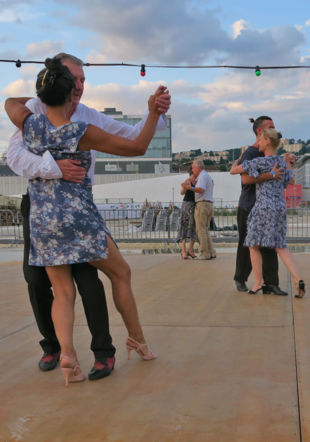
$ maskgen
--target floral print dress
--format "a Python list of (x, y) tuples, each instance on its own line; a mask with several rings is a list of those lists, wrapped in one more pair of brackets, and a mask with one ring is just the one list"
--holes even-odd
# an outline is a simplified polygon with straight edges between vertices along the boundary
[(248, 217), (247, 234), (244, 245), (249, 247), (258, 246), (272, 248), (286, 248), (286, 205), (283, 191), (288, 185), (290, 180), (289, 171), (283, 158), (276, 155), (256, 158), (250, 161), (243, 161), (242, 167), (246, 173), (255, 178), (264, 173), (270, 172), (277, 161), (277, 167), (283, 167), (284, 173), (280, 181), (273, 180), (265, 181), (256, 185), (256, 201)]
[(198, 238), (196, 233), (195, 224), (194, 214), (195, 208), (195, 198), (193, 190), (186, 190), (181, 209), (181, 213), (179, 221), (179, 226), (178, 235), (176, 241), (177, 242), (183, 241), (185, 239), (193, 239), (198, 242)]
[[(30, 213), (30, 232), (31, 242), (29, 260), (29, 265), (40, 266), (52, 266), (93, 261), (107, 258), (108, 250), (106, 234), (111, 235), (106, 226), (93, 201), (91, 183), (87, 174), (82, 183), (74, 183), (60, 179), (48, 179), (36, 178), (29, 181), (29, 192), (31, 204)], [(88, 125), (83, 122), (70, 123), (59, 127), (53, 126), (44, 114), (32, 114), (26, 120), (24, 126), (24, 143), (27, 149), (37, 155), (42, 155), (48, 150), (55, 160), (66, 159), (79, 160), (83, 168), (89, 169), (91, 162), (91, 155), (89, 151), (78, 151), (78, 145), (79, 141), (86, 131)]]

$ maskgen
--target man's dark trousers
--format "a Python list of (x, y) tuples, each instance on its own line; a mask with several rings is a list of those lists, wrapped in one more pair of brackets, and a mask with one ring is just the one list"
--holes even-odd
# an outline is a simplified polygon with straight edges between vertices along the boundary
[[(247, 232), (247, 221), (250, 211), (238, 207), (237, 219), (239, 235), (239, 239), (236, 260), (236, 268), (234, 280), (242, 283), (246, 282), (252, 270), (249, 248), (244, 246), (243, 247)], [(278, 271), (278, 259), (276, 251), (274, 249), (264, 248), (260, 248), (263, 262), (263, 277), (265, 285), (272, 285), (279, 286)]]
[[(112, 344), (112, 340), (109, 330), (109, 319), (104, 288), (96, 269), (88, 263), (72, 264), (72, 274), (82, 299), (89, 329), (92, 335), (91, 349), (94, 353), (96, 361), (106, 357), (112, 357), (115, 353), (115, 348)], [(28, 290), (32, 307), (39, 330), (44, 339), (40, 341), (40, 345), (45, 353), (55, 353), (59, 351), (60, 347), (55, 332), (51, 316), (51, 310), (53, 299), (53, 294), (50, 282), (44, 267), (30, 266), (28, 262), (30, 247), (30, 227), (29, 223), (30, 205), (29, 194), (23, 195), (21, 208), (23, 219), (24, 249), (24, 262), (23, 266), (24, 276), (28, 286)]]

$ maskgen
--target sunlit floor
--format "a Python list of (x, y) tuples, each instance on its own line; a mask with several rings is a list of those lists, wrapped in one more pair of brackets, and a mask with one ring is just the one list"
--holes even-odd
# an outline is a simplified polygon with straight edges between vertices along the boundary
[[(289, 290), (289, 296), (250, 295), (236, 291), (232, 279), (236, 254), (219, 252), (216, 260), (208, 261), (181, 260), (177, 254), (137, 254), (126, 257), (132, 268), (133, 286), (146, 337), (152, 348), (160, 356), (156, 361), (142, 362), (136, 354), (128, 361), (125, 345), (126, 331), (112, 301), (109, 281), (103, 276), (109, 305), (111, 333), (117, 350), (115, 371), (106, 379), (69, 385), (66, 389), (59, 368), (51, 372), (40, 372), (36, 365), (42, 353), (38, 344), (40, 336), (34, 321), (23, 278), (21, 262), (1, 262), (0, 267), (1, 288), (0, 293), (1, 310), (0, 333), (1, 358), (0, 363), (0, 441), (55, 442), (139, 442), (193, 441), (206, 442), (278, 442), (310, 441), (310, 293), (303, 300), (295, 299), (290, 278), (282, 265), (280, 270), (281, 288)], [(93, 356), (89, 349), (90, 337), (80, 299), (77, 298), (75, 340), (83, 370), (87, 373), (93, 364)], [(310, 288), (310, 254), (298, 252), (295, 256), (309, 292)]]

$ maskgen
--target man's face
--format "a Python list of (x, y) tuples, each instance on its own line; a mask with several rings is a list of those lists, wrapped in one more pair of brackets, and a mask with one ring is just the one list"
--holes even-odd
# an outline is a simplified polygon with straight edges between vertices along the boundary
[(62, 64), (68, 67), (74, 78), (75, 82), (75, 86), (72, 92), (71, 98), (73, 107), (75, 107), (78, 105), (83, 94), (84, 88), (85, 77), (84, 72), (82, 66), (75, 64), (72, 61), (65, 59), (62, 62)]
[(263, 130), (271, 128), (275, 128), (275, 126), (273, 120), (264, 120), (261, 126), (257, 128), (257, 136), (261, 136), (260, 135), (262, 131)]
[(198, 176), (200, 172), (200, 168), (197, 166), (195, 162), (193, 162), (192, 167), (192, 171), (194, 176), (196, 177)]
[(264, 120), (261, 126), (257, 130), (257, 139), (259, 142), (259, 151), (263, 152), (264, 153), (269, 143), (269, 140), (265, 138), (262, 134), (262, 130), (271, 128), (275, 128), (274, 122), (271, 120)]

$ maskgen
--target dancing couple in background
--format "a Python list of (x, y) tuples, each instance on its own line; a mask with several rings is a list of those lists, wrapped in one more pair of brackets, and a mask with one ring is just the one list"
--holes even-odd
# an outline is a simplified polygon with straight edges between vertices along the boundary
[[(246, 173), (250, 176), (256, 179), (263, 174), (271, 174), (273, 179), (262, 180), (256, 184), (256, 199), (247, 219), (247, 231), (243, 246), (249, 248), (255, 281), (254, 285), (248, 293), (255, 294), (262, 290), (266, 289), (266, 281), (263, 272), (263, 260), (260, 248), (265, 248), (276, 251), (291, 274), (295, 285), (295, 296), (300, 298), (305, 295), (305, 285), (299, 273), (292, 255), (287, 248), (286, 239), (286, 205), (283, 190), (290, 183), (294, 183), (294, 177), (291, 163), (288, 154), (284, 159), (275, 153), (280, 143), (281, 134), (272, 127), (267, 128), (262, 128), (257, 138), (258, 149), (264, 156), (253, 159), (249, 161), (241, 158), (241, 166), (238, 159), (233, 165), (230, 172), (232, 174), (242, 174)], [(281, 168), (281, 175), (276, 179), (276, 168)]]

